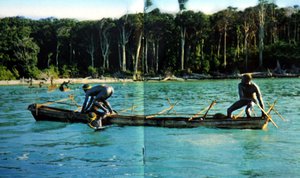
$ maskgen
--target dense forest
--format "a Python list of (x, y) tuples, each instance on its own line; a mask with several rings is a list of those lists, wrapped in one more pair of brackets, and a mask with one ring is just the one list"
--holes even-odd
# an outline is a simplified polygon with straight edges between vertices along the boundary
[(117, 19), (105, 18), (94, 21), (80, 21), (73, 19), (58, 19), (50, 17), (45, 19), (34, 20), (22, 17), (8, 17), (0, 19), (0, 80), (18, 79), (23, 77), (39, 79), (53, 77), (84, 77), (91, 76), (95, 77), (106, 76), (122, 77), (127, 76), (152, 76), (163, 75), (168, 72), (178, 75), (182, 75), (194, 73), (215, 75), (219, 73), (227, 74), (273, 70), (280, 65), (283, 72), (299, 73), (300, 61), (300, 7), (280, 8), (272, 3), (260, 3), (254, 7), (250, 7), (240, 11), (233, 7), (229, 7), (210, 15), (185, 9), (184, 4), (180, 4), (180, 9), (177, 14), (162, 13), (159, 9), (151, 8), (151, 1), (146, 1), (144, 13), (126, 14)]

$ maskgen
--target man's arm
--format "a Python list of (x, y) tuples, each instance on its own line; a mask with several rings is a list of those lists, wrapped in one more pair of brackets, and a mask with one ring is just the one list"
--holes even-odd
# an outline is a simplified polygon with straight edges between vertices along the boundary
[(86, 107), (89, 97), (87, 94), (85, 97), (84, 103), (83, 103), (81, 112), (84, 113), (86, 111)]
[[(256, 96), (260, 106), (261, 106), (262, 109), (264, 109), (264, 102), (263, 101), (261, 92), (258, 86), (255, 84), (256, 92)], [(262, 115), (265, 115), (263, 111), (262, 110)]]
[(95, 97), (91, 96), (87, 106), (86, 109), (87, 111), (89, 109), (92, 104), (94, 100), (94, 98)]

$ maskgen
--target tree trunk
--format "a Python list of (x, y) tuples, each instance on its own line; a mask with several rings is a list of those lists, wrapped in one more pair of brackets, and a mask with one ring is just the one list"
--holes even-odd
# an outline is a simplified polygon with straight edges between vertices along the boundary
[(125, 44), (122, 44), (122, 71), (126, 71), (126, 48)]
[(148, 41), (146, 37), (145, 40), (145, 44), (144, 51), (145, 49), (144, 55), (144, 59), (145, 69), (145, 73), (148, 73), (149, 72), (148, 65)]
[(155, 45), (155, 41), (152, 41), (152, 49), (153, 55), (152, 53), (151, 67), (153, 70), (154, 72), (155, 70), (155, 60), (156, 50)]
[(157, 39), (156, 44), (156, 51), (155, 58), (156, 68), (155, 69), (157, 73), (158, 71), (159, 63), (158, 65), (159, 57), (159, 42)]
[(217, 58), (221, 57), (220, 56), (221, 40), (221, 38), (222, 34), (220, 33), (218, 44), (217, 49)]
[(93, 35), (91, 35), (90, 38), (90, 43), (88, 44), (87, 53), (90, 55), (91, 59), (91, 65), (94, 69), (94, 58), (95, 48)]
[(244, 48), (245, 54), (245, 69), (247, 73), (248, 69), (248, 42), (249, 30), (249, 26), (245, 21), (244, 26), (244, 31), (245, 35), (244, 40), (244, 47), (245, 49)]
[(124, 71), (128, 70), (125, 68), (127, 67), (126, 62), (127, 61), (126, 58), (126, 45), (128, 42), (129, 37), (130, 33), (126, 33), (125, 29), (126, 31), (124, 24), (121, 28), (120, 35), (120, 41), (122, 56), (122, 69), (120, 70)]
[(185, 63), (184, 59), (185, 53), (185, 48), (184, 50), (185, 46), (185, 41), (186, 29), (185, 27), (181, 27), (181, 70), (184, 70), (184, 61)]
[(260, 8), (262, 8), (260, 14), (260, 18), (259, 33), (259, 67), (262, 68), (263, 64), (263, 54), (264, 38), (264, 18), (263, 7)]
[(139, 37), (137, 49), (135, 59), (135, 63), (134, 72), (137, 73), (138, 69), (138, 62), (140, 54), (141, 43), (142, 41), (142, 34), (143, 36), (142, 32)]
[(103, 58), (103, 63), (102, 67), (105, 69), (108, 69), (109, 67), (109, 57), (110, 49), (109, 51), (110, 45), (110, 40), (107, 32), (108, 28), (103, 29), (101, 32), (101, 29), (99, 35), (100, 39), (100, 43), (101, 51)]
[(226, 41), (227, 37), (227, 25), (225, 25), (224, 30), (224, 52), (223, 50), (224, 54), (224, 57), (223, 55), (224, 61), (224, 63), (223, 64), (226, 69), (227, 63), (227, 58), (226, 54), (227, 56), (226, 49), (227, 39)]
[(56, 51), (56, 67), (58, 67), (59, 61), (58, 63), (59, 58), (58, 60), (59, 56), (59, 52), (60, 44), (61, 43), (57, 42)]
[(119, 66), (120, 70), (122, 67), (122, 59), (121, 50), (121, 46), (122, 45), (118, 44), (118, 52)]

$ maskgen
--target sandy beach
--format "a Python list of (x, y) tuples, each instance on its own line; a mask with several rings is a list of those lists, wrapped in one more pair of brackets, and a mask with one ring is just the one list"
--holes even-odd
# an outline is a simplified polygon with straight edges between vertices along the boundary
[[(53, 79), (53, 84), (57, 84), (58, 85), (64, 82), (70, 81), (72, 83), (83, 83), (81, 84), (88, 83), (105, 83), (124, 82), (133, 82), (133, 80), (131, 79), (122, 79), (116, 78), (104, 77), (100, 79), (82, 78), (65, 78)], [(30, 84), (30, 80), (28, 79), (21, 79), (19, 80), (0, 80), (0, 85), (28, 85)], [(32, 85), (40, 85), (38, 84), (42, 83), (42, 85), (49, 85), (51, 84), (51, 80), (50, 79), (46, 80), (34, 80), (33, 78), (32, 83)]]

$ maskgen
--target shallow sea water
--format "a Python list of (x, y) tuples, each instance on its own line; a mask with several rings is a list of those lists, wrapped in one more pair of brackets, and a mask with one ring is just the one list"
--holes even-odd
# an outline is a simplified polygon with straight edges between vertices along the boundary
[[(293, 79), (255, 79), (256, 83), (260, 86), (266, 105), (277, 99), (276, 109), (283, 115), (286, 121), (282, 121), (276, 114), (272, 113), (273, 118), (279, 127), (277, 130), (270, 122), (267, 130), (240, 130), (201, 128), (178, 129), (174, 128), (144, 127), (126, 126), (122, 127), (112, 126), (100, 132), (95, 132), (86, 125), (78, 123), (72, 124), (46, 121), (36, 122), (26, 107), (32, 103), (45, 103), (49, 101), (56, 101), (73, 94), (77, 103), (82, 103), (84, 94), (77, 83), (71, 86), (72, 90), (67, 92), (54, 91), (50, 92), (45, 88), (29, 88), (25, 86), (0, 86), (0, 177), (145, 177), (300, 177), (300, 126), (299, 122), (300, 104), (300, 79)], [(130, 112), (142, 114), (156, 113), (169, 107), (168, 99), (172, 103), (178, 102), (172, 113), (196, 113), (208, 106), (214, 99), (218, 102), (209, 113), (225, 113), (230, 104), (238, 99), (237, 88), (238, 80), (204, 80), (195, 82), (166, 82), (112, 83), (116, 93), (108, 100), (117, 112), (133, 106), (139, 106)], [(56, 106), (74, 110), (78, 107), (58, 104)], [(261, 113), (256, 108), (256, 113)]]

